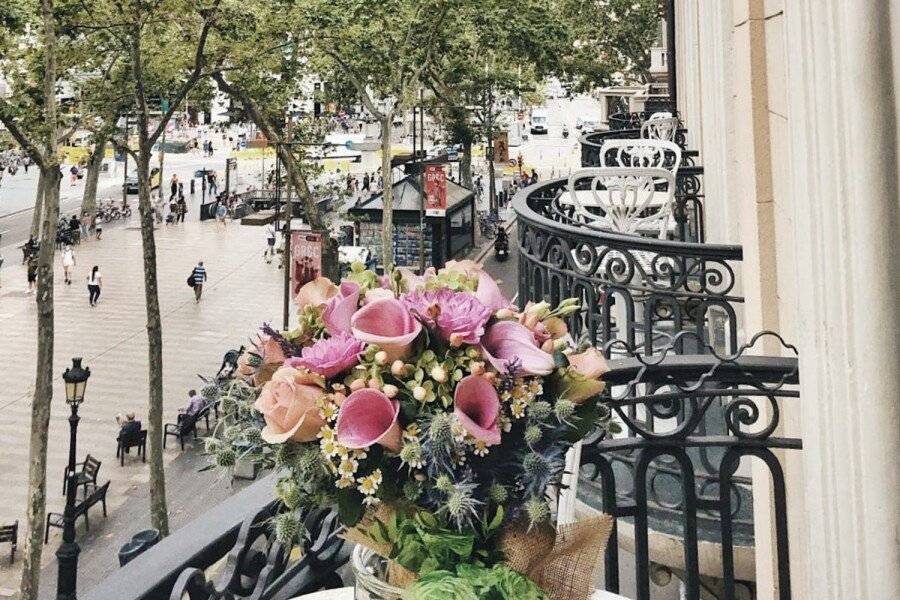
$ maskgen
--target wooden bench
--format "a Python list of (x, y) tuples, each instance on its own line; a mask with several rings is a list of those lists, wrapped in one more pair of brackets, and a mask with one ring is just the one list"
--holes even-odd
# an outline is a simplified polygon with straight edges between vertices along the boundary
[(11, 546), (10, 563), (14, 563), (14, 557), (17, 545), (18, 519), (11, 525), (0, 526), (0, 543), (10, 542)]
[[(100, 502), (102, 506), (104, 519), (107, 517), (107, 513), (106, 496), (109, 488), (110, 482), (108, 481), (98, 488), (94, 483), (90, 488), (84, 486), (85, 496), (80, 503), (76, 502), (73, 519), (76, 520), (79, 516), (83, 516), (85, 521), (86, 530), (89, 530), (88, 508)], [(52, 512), (49, 512), (46, 517), (45, 534), (45, 544), (48, 543), (50, 527), (64, 528), (64, 514)]]
[[(86, 489), (87, 484), (92, 484), (96, 486), (99, 469), (102, 463), (88, 453), (84, 461), (75, 465), (76, 469), (73, 473), (76, 477), (76, 492), (78, 487), (83, 485)], [(67, 466), (64, 471), (63, 492), (63, 496), (66, 493), (70, 472)], [(80, 465), (81, 471), (77, 470)]]
[(146, 446), (147, 430), (143, 429), (127, 436), (120, 436), (117, 443), (117, 452), (116, 457), (120, 459), (120, 466), (124, 466), (124, 455), (133, 447), (137, 447), (137, 456), (141, 457), (142, 462), (146, 462)]

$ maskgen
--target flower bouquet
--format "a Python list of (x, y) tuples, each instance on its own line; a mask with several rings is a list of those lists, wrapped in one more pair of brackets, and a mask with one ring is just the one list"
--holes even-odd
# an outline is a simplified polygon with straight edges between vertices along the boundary
[(236, 378), (220, 391), (221, 409), (230, 417), (223, 433), (207, 442), (220, 465), (230, 466), (237, 456), (255, 458), (278, 469), (277, 495), (289, 510), (276, 518), (276, 534), (284, 538), (295, 538), (302, 526), (296, 512), (306, 508), (335, 504), (347, 536), (386, 560), (386, 578), (409, 598), (586, 598), (612, 522), (607, 519), (553, 528), (553, 502), (564, 472), (566, 451), (596, 426), (611, 428), (608, 409), (599, 401), (606, 364), (596, 349), (573, 347), (563, 318), (579, 310), (572, 298), (554, 307), (542, 302), (518, 311), (503, 296), (495, 280), (469, 260), (420, 276), (394, 269), (381, 277), (357, 264), (339, 286), (322, 277), (302, 287), (294, 299), (299, 308), (299, 325), (287, 333), (264, 327), (252, 350), (240, 358)]

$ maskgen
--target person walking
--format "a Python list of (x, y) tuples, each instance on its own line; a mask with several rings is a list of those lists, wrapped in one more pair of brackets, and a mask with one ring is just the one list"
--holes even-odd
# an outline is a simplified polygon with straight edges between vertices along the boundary
[(27, 278), (28, 288), (26, 294), (34, 293), (37, 275), (38, 261), (37, 254), (35, 253), (29, 255), (27, 259)]
[(178, 192), (179, 186), (179, 182), (177, 174), (173, 174), (171, 179), (170, 188), (170, 201), (176, 198)]
[(224, 200), (220, 200), (218, 203), (215, 214), (217, 229), (220, 224), (223, 230), (226, 228), (226, 218), (227, 210), (226, 205)]
[(362, 191), (367, 192), (371, 191), (370, 190), (370, 178), (368, 173), (366, 172), (363, 177), (362, 184)]
[(184, 197), (182, 193), (179, 197), (177, 204), (177, 210), (176, 223), (183, 223), (185, 216), (187, 212), (187, 205)]
[(215, 171), (209, 171), (207, 178), (208, 178), (209, 190), (210, 195), (216, 196), (218, 190), (217, 185), (216, 175)]
[(203, 261), (199, 261), (192, 271), (191, 278), (195, 295), (195, 299), (196, 303), (199, 303), (202, 297), (203, 285), (207, 278), (207, 273)]
[(99, 301), (102, 285), (102, 277), (98, 266), (94, 265), (90, 274), (87, 278), (87, 285), (89, 293), (89, 303), (91, 307), (94, 307)]
[(72, 281), (72, 272), (76, 264), (74, 252), (70, 245), (66, 245), (61, 256), (64, 274), (64, 281), (67, 285), (71, 285)]
[(268, 264), (271, 264), (273, 258), (275, 253), (276, 235), (276, 231), (274, 225), (270, 223), (267, 225), (265, 230), (266, 234), (267, 247), (264, 256)]

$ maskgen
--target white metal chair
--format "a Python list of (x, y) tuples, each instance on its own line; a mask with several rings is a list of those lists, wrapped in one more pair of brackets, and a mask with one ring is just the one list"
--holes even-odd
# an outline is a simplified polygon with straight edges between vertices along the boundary
[[(589, 227), (612, 230), (620, 233), (636, 235), (654, 233), (661, 239), (665, 239), (669, 232), (669, 222), (674, 202), (675, 178), (672, 172), (664, 168), (601, 167), (580, 170), (571, 174), (568, 181), (569, 198), (577, 213)], [(588, 190), (576, 190), (577, 182), (588, 178), (592, 180)], [(602, 214), (588, 209), (599, 209)]]
[[(655, 113), (651, 118), (645, 121), (641, 127), (641, 138), (648, 139), (653, 139), (674, 142), (679, 123), (678, 117), (673, 117), (668, 113)], [(665, 114), (670, 116), (656, 116)]]
[(605, 141), (600, 152), (600, 167), (664, 168), (670, 171), (676, 177), (681, 160), (681, 147), (677, 144), (670, 141), (654, 139), (611, 139)]

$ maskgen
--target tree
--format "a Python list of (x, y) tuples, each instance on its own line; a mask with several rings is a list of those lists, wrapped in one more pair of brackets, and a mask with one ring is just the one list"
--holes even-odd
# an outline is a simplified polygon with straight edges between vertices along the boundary
[[(43, 218), (40, 249), (37, 260), (37, 355), (29, 451), (30, 456), (27, 516), (28, 530), (25, 542), (24, 563), (20, 591), (22, 600), (36, 600), (38, 596), (46, 499), (47, 436), (53, 390), (54, 316), (53, 258), (55, 247), (55, 230), (59, 207), (59, 186), (61, 179), (58, 156), (58, 117), (56, 91), (58, 80), (58, 25), (53, 0), (41, 0), (36, 11), (23, 2), (11, 2), (0, 11), (5, 31), (0, 34), (0, 56), (4, 56), (4, 73), (29, 74), (34, 83), (39, 82), (39, 94), (34, 87), (13, 85), (13, 97), (0, 99), (0, 121), (39, 169), (43, 180)], [(45, 119), (36, 123), (31, 109), (38, 105)], [(38, 33), (36, 43), (29, 48), (23, 46), (24, 41)], [(24, 84), (28, 76), (17, 80)]]
[[(329, 231), (328, 216), (319, 207), (320, 195), (316, 193), (315, 181), (323, 169), (313, 160), (316, 148), (324, 142), (328, 125), (327, 121), (299, 117), (291, 105), (305, 95), (303, 83), (310, 75), (303, 45), (294, 34), (302, 17), (296, 6), (263, 2), (246, 2), (223, 15), (216, 28), (218, 66), (210, 73), (220, 91), (227, 94), (241, 106), (244, 116), (255, 124), (275, 148), (290, 185), (296, 192), (302, 206), (305, 221), (315, 230)], [(336, 279), (338, 275), (337, 244), (326, 234), (323, 238), (323, 270), (325, 275)], [(289, 134), (287, 123), (293, 124)]]
[[(121, 60), (111, 67), (109, 77), (115, 83), (107, 91), (113, 104), (126, 92), (128, 111), (134, 115), (138, 141), (136, 151), (124, 140), (114, 134), (111, 138), (114, 145), (132, 157), (137, 165), (140, 228), (142, 240), (148, 344), (148, 420), (151, 524), (165, 536), (169, 533), (162, 448), (163, 428), (162, 418), (163, 400), (162, 330), (159, 303), (153, 209), (151, 197), (150, 166), (152, 149), (175, 112), (181, 105), (189, 91), (206, 77), (206, 44), (216, 16), (219, 0), (196, 3), (185, 0), (98, 0), (84, 7), (84, 21), (73, 27), (92, 38), (94, 44), (120, 56)], [(153, 107), (161, 106), (162, 99), (168, 99), (168, 108), (160, 111), (157, 119), (152, 119)]]
[(302, 5), (305, 17), (303, 28), (297, 31), (305, 36), (313, 69), (329, 82), (334, 91), (352, 90), (354, 96), (381, 125), (381, 138), (383, 191), (382, 263), (386, 266), (393, 263), (392, 130), (395, 116), (402, 115), (416, 98), (425, 71), (435, 59), (436, 42), (458, 0), (310, 0)]

